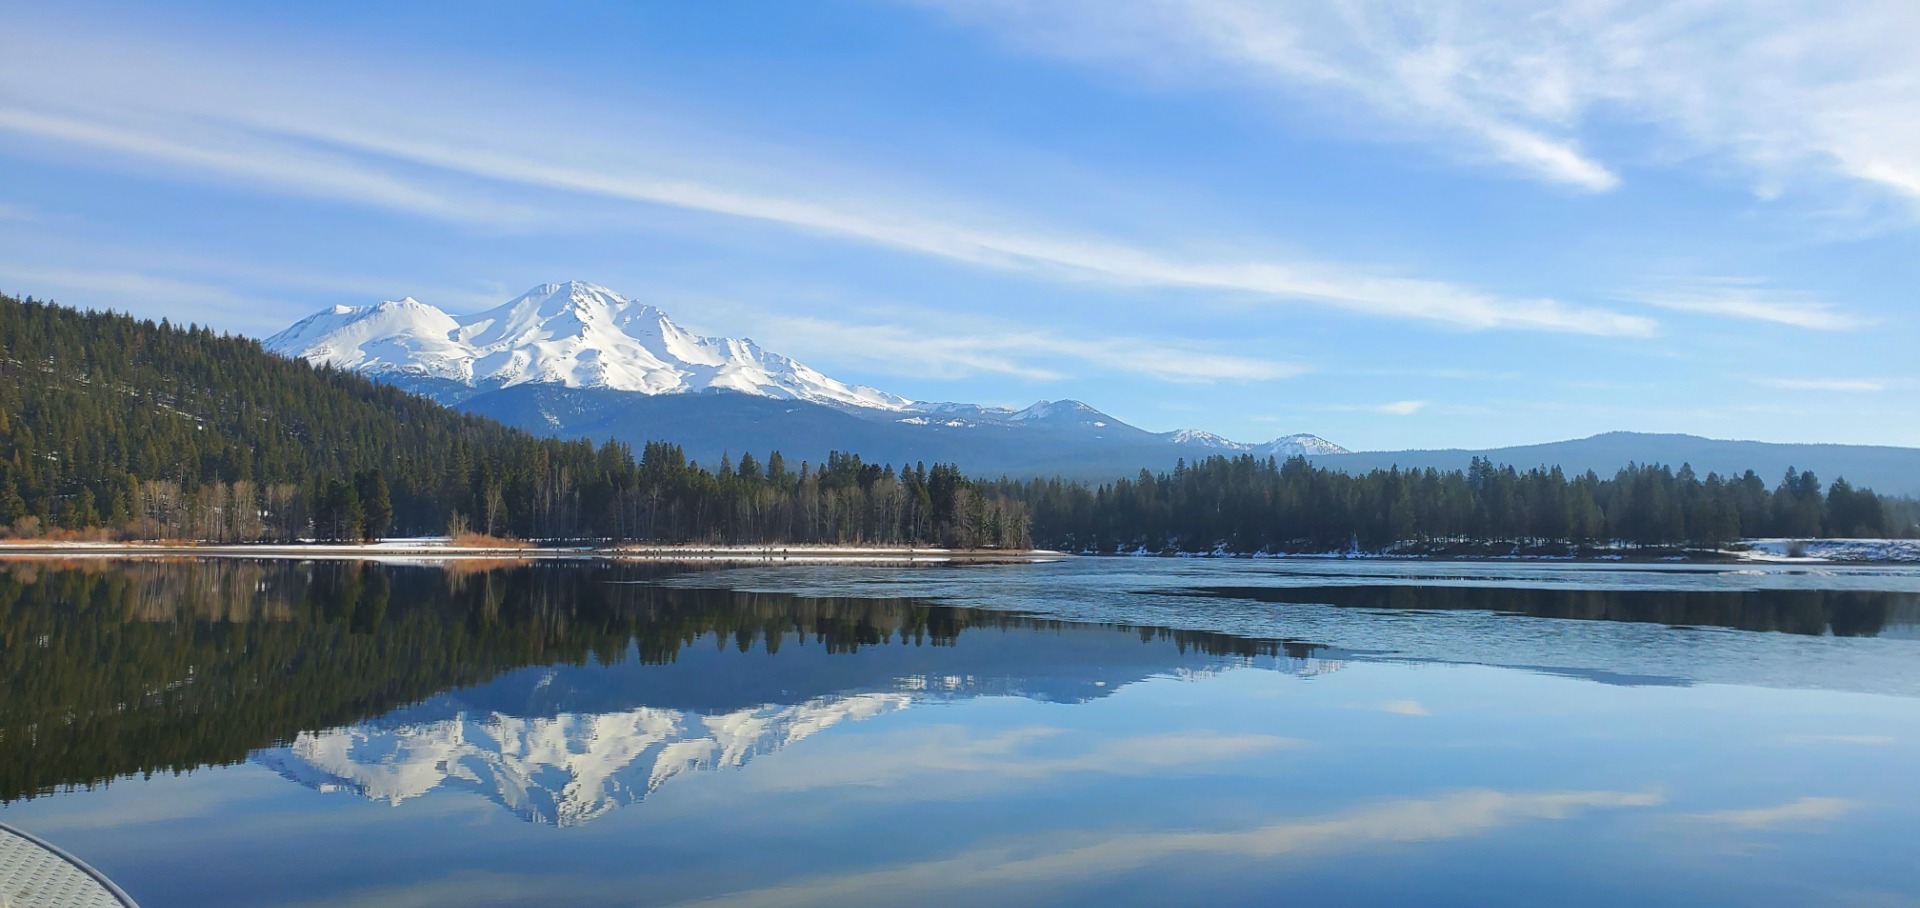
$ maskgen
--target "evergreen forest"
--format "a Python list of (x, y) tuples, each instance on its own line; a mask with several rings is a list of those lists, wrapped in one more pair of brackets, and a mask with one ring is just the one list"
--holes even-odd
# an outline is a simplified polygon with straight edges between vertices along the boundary
[(1687, 465), (1628, 464), (1611, 477), (1476, 463), (1459, 472), (1384, 470), (1355, 476), (1293, 460), (1217, 457), (1102, 485), (1042, 478), (983, 481), (947, 464), (887, 466), (836, 453), (820, 464), (787, 462), (778, 451), (701, 465), (667, 442), (629, 446), (537, 437), (352, 374), (268, 354), (255, 340), (209, 330), (0, 296), (0, 533), (17, 538), (74, 537), (232, 542), (369, 539), (393, 535), (463, 534), (568, 541), (727, 544), (852, 544), (1017, 549), (1035, 545), (1075, 552), (1303, 552), (1436, 550), (1458, 545), (1716, 547), (1747, 537), (1874, 537), (1915, 535), (1920, 516), (1916, 503), (1791, 469), (1782, 477), (1698, 475)]
[(1359, 476), (1315, 467), (1301, 457), (1281, 462), (1244, 455), (1236, 458), (1213, 457), (1157, 475), (1143, 471), (1134, 479), (1096, 486), (1048, 480), (999, 483), (999, 493), (1024, 502), (1033, 518), (1032, 535), (1044, 545), (1071, 551), (1281, 553), (1443, 549), (1456, 545), (1716, 547), (1750, 537), (1837, 538), (1912, 537), (1920, 517), (1912, 500), (1881, 497), (1838, 478), (1826, 486), (1813, 473), (1790, 470), (1773, 486), (1750, 470), (1737, 477), (1699, 476), (1688, 466), (1628, 465), (1611, 477), (1566, 475), (1556, 467), (1523, 471), (1477, 459), (1466, 472), (1377, 470)]
[(129, 538), (225, 542), (340, 540), (466, 532), (520, 538), (734, 544), (764, 542), (1025, 548), (1027, 521), (1019, 502), (985, 492), (952, 465), (881, 466), (837, 454), (820, 464), (789, 464), (777, 453), (702, 468), (669, 444), (648, 444), (637, 457), (627, 445), (539, 438), (348, 373), (268, 354), (251, 338), (0, 296), (0, 525), (17, 537), (93, 531)]

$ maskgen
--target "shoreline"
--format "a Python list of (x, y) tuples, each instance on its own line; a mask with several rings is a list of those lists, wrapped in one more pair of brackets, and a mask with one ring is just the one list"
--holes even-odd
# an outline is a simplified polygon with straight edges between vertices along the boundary
[(1040, 549), (1018, 551), (872, 546), (770, 545), (585, 545), (459, 546), (433, 540), (390, 540), (363, 544), (334, 543), (204, 544), (151, 542), (19, 541), (0, 542), (0, 559), (96, 557), (103, 558), (175, 557), (272, 558), (300, 560), (373, 560), (421, 563), (470, 560), (604, 560), (697, 563), (829, 563), (842, 564), (1039, 563), (1068, 557), (1066, 553)]
[(603, 560), (669, 563), (760, 564), (798, 563), (845, 564), (1037, 564), (1073, 558), (1145, 558), (1272, 561), (1405, 561), (1435, 563), (1702, 565), (1736, 566), (1785, 565), (1912, 565), (1920, 563), (1920, 541), (1883, 541), (1867, 550), (1815, 545), (1816, 551), (1796, 555), (1780, 540), (1751, 540), (1748, 549), (1641, 550), (1592, 549), (1575, 554), (1478, 550), (1334, 553), (1130, 552), (1073, 552), (1039, 549), (1017, 551), (923, 547), (809, 545), (573, 545), (533, 544), (517, 546), (456, 545), (439, 538), (385, 540), (372, 543), (238, 543), (120, 542), (0, 540), (0, 559), (210, 557), (309, 560), (371, 560), (401, 563), (496, 560)]

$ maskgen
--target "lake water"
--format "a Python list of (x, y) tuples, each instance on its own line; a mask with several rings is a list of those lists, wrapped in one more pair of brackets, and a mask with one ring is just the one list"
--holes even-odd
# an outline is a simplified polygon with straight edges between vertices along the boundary
[(147, 906), (305, 905), (998, 904), (1920, 905), (1920, 570), (1068, 558), (1055, 564), (919, 568), (806, 565), (699, 571), (588, 562), (430, 566), (248, 560), (0, 563), (0, 819), (83, 857)]

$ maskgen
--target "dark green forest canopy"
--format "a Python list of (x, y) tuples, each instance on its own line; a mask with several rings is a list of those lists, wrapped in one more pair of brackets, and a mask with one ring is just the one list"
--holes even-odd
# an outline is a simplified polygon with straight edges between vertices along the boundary
[(530, 538), (722, 542), (870, 543), (1025, 548), (1027, 521), (1017, 502), (986, 497), (952, 465), (884, 467), (836, 453), (824, 465), (787, 464), (778, 453), (703, 470), (670, 444), (649, 444), (638, 459), (625, 445), (541, 438), (452, 410), (360, 376), (270, 354), (249, 338), (0, 296), (0, 525), (26, 536), (49, 529), (110, 528), (130, 537), (230, 541), (351, 538), (445, 532), (450, 526)]
[(1825, 488), (1812, 473), (1791, 470), (1775, 488), (1750, 471), (1738, 477), (1698, 476), (1689, 468), (1631, 464), (1605, 480), (1592, 473), (1569, 477), (1557, 468), (1522, 471), (1477, 459), (1467, 472), (1385, 470), (1356, 476), (1314, 467), (1300, 457), (1284, 462), (1245, 456), (1214, 457), (1165, 473), (1094, 487), (1051, 480), (1001, 481), (999, 492), (1023, 501), (1032, 515), (1032, 534), (1041, 544), (1075, 551), (1132, 551), (1327, 552), (1356, 547), (1369, 552), (1402, 545), (1440, 547), (1468, 543), (1716, 547), (1747, 537), (1870, 537), (1915, 535), (1916, 510), (1911, 500), (1886, 499), (1839, 479)]

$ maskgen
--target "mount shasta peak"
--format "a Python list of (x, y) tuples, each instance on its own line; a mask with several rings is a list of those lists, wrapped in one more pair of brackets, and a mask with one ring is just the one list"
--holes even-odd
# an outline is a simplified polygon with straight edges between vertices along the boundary
[(266, 349), (313, 363), (362, 373), (461, 409), (544, 434), (639, 443), (656, 439), (680, 444), (690, 456), (710, 463), (725, 454), (779, 450), (790, 459), (822, 460), (830, 450), (852, 452), (874, 462), (948, 461), (977, 473), (1100, 475), (1169, 467), (1178, 458), (1245, 452), (1266, 458), (1346, 453), (1344, 448), (1306, 433), (1250, 445), (1196, 430), (1157, 433), (1131, 426), (1076, 400), (1042, 401), (1023, 409), (912, 400), (867, 386), (843, 382), (745, 339), (698, 336), (678, 326), (661, 310), (589, 283), (544, 284), (496, 308), (460, 317), (410, 298), (367, 306), (338, 306), (316, 313), (265, 340)]

